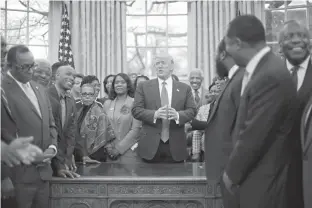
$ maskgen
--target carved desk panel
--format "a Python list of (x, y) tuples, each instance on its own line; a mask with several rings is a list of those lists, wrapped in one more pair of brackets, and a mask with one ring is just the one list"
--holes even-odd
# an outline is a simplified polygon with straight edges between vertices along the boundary
[(103, 163), (99, 165), (86, 165), (88, 166), (78, 165), (78, 172), (82, 177), (75, 179), (52, 178), (50, 185), (50, 190), (51, 208), (221, 208), (222, 204), (220, 198), (220, 190), (215, 181), (209, 181), (207, 182), (202, 164), (198, 163), (172, 164), (152, 164), (126, 165)]

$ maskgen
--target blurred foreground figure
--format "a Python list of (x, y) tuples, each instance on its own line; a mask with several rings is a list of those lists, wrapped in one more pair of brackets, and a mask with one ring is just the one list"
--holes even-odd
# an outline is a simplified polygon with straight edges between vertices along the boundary
[(222, 177), (222, 186), (228, 194), (224, 194), (223, 198), (225, 202), (231, 197), (236, 197), (240, 208), (292, 208), (288, 202), (288, 198), (294, 190), (286, 185), (290, 180), (296, 180), (298, 184), (302, 183), (300, 177), (296, 177), (290, 174), (291, 163), (296, 155), (292, 155), (293, 149), (298, 147), (294, 138), (292, 138), (290, 133), (296, 113), (297, 103), (295, 98), (297, 94), (296, 89), (289, 72), (281, 59), (274, 54), (266, 44), (264, 27), (259, 19), (251, 15), (243, 15), (236, 18), (230, 22), (225, 40), (227, 53), (232, 57), (238, 66), (246, 68), (242, 82), (241, 93), (241, 97), (235, 126), (233, 130), (233, 136), (234, 147)]

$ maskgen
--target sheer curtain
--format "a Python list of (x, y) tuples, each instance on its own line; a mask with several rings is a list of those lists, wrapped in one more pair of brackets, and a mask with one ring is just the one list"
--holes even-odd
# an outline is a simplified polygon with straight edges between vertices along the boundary
[[(100, 80), (101, 83), (108, 74), (114, 74), (127, 71), (126, 66), (126, 10), (126, 6), (124, 1), (67, 1), (66, 3), (69, 11), (72, 39), (72, 47), (76, 71), (85, 75), (96, 75)], [(54, 1), (50, 1), (50, 22), (49, 26), (50, 44), (50, 60), (52, 63), (58, 60), (58, 43), (60, 34), (61, 14), (62, 2)], [(103, 96), (103, 86), (101, 92)]]
[(193, 68), (199, 68), (203, 70), (204, 74), (204, 86), (208, 87), (216, 74), (215, 71), (215, 59), (217, 47), (220, 41), (224, 37), (229, 22), (237, 15), (238, 11), (242, 14), (253, 14), (260, 18), (264, 23), (264, 1), (255, 1), (195, 1), (189, 2), (188, 29), (188, 60), (190, 69)]

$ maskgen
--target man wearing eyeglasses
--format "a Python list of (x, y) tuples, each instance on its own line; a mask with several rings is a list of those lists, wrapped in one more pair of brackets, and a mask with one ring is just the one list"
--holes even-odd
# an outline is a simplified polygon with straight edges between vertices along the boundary
[[(56, 167), (58, 176), (64, 176), (75, 177), (77, 176), (74, 172), (76, 169), (75, 163), (73, 157), (73, 153), (76, 141), (75, 142), (76, 126), (76, 112), (75, 101), (71, 94), (67, 92), (72, 89), (74, 82), (74, 78), (75, 70), (70, 66), (63, 63), (59, 64), (55, 74), (55, 84), (50, 87), (47, 91), (52, 106), (52, 110), (55, 121), (58, 131), (58, 145), (59, 153), (56, 157), (52, 162), (53, 167)], [(73, 172), (64, 172), (66, 169)]]
[(9, 118), (2, 117), (7, 114), (1, 114), (1, 128), (5, 130), (8, 134), (20, 137), (27, 137), (31, 136), (34, 138), (32, 143), (40, 148), (44, 154), (36, 157), (34, 162), (30, 165), (19, 165), (12, 168), (12, 181), (14, 185), (17, 203), (19, 208), (44, 207), (49, 206), (48, 202), (49, 196), (49, 185), (48, 180), (51, 179), (52, 173), (50, 162), (57, 152), (57, 131), (52, 114), (50, 102), (42, 86), (32, 81), (32, 75), (35, 64), (33, 55), (25, 45), (16, 45), (9, 49), (7, 56), (7, 66), (9, 70), (3, 77), (1, 86), (6, 93), (6, 100), (9, 106), (12, 117), (16, 123), (16, 126), (10, 125)]

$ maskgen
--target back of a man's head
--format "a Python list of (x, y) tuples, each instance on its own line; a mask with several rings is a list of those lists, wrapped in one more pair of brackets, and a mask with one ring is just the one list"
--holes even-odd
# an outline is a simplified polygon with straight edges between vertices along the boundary
[(230, 21), (229, 27), (227, 33), (227, 37), (232, 39), (233, 38), (237, 38), (244, 42), (249, 43), (247, 44), (253, 45), (261, 42), (265, 42), (265, 31), (264, 27), (262, 23), (258, 18), (253, 15), (244, 15), (236, 17), (234, 20)]

